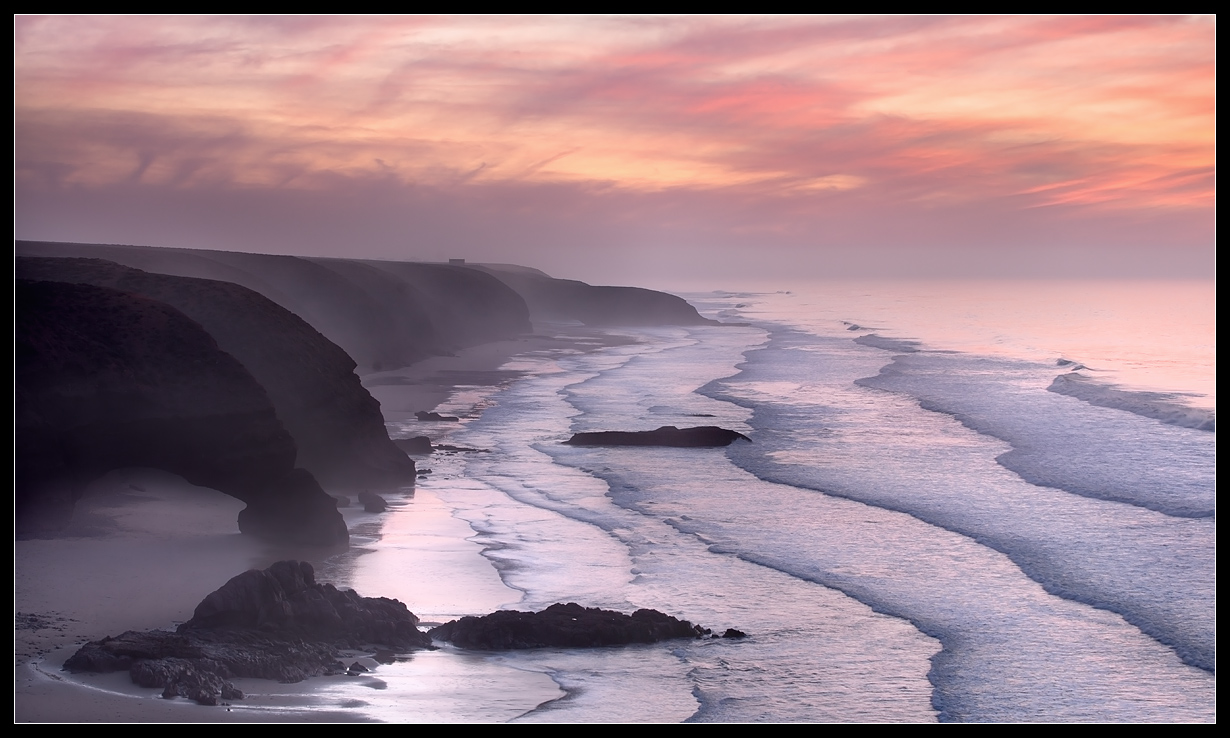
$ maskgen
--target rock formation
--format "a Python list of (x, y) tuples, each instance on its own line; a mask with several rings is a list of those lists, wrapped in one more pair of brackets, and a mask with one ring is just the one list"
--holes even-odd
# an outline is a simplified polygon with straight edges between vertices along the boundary
[(112, 245), (16, 241), (18, 255), (99, 258), (153, 273), (226, 281), (247, 287), (302, 318), (353, 357), (361, 373), (397, 369), (433, 355), (448, 355), (463, 347), (520, 336), (533, 330), (529, 319), (579, 321), (587, 325), (712, 325), (682, 298), (658, 291), (629, 287), (593, 286), (580, 281), (555, 279), (538, 270), (510, 265), (457, 265), (365, 260), (310, 258), (218, 251)]
[[(345, 673), (346, 667), (339, 659), (342, 649), (372, 651), (377, 661), (390, 664), (397, 653), (432, 647), (432, 638), (470, 649), (586, 648), (649, 643), (678, 638), (714, 637), (710, 630), (647, 608), (628, 614), (571, 604), (554, 604), (540, 612), (499, 611), (483, 617), (467, 617), (441, 625), (426, 634), (418, 630), (418, 620), (399, 600), (361, 597), (355, 592), (316, 582), (312, 566), (304, 561), (280, 561), (265, 570), (250, 570), (234, 577), (199, 603), (192, 617), (175, 631), (128, 632), (85, 644), (64, 665), (72, 672), (128, 671), (133, 682), (145, 687), (162, 688), (164, 697), (185, 696), (207, 705), (244, 697), (228, 680), (237, 676), (295, 682), (314, 676)], [(746, 634), (730, 628), (721, 638), (744, 638)]]
[(583, 607), (575, 603), (557, 603), (538, 613), (515, 611), (498, 611), (482, 617), (465, 617), (437, 627), (428, 632), (432, 638), (466, 648), (480, 650), (526, 649), (547, 647), (582, 648), (648, 643), (677, 638), (696, 638), (709, 634), (709, 630), (651, 609), (641, 609), (629, 615), (614, 611)]
[(718, 323), (701, 317), (685, 300), (674, 295), (642, 288), (606, 286), (595, 286), (575, 280), (555, 279), (538, 270), (515, 266), (490, 264), (472, 266), (491, 274), (517, 292), (525, 301), (533, 318), (541, 320), (576, 320), (591, 326), (628, 325), (701, 325)]
[(107, 672), (128, 670), (135, 684), (164, 688), (164, 696), (184, 695), (204, 704), (217, 704), (222, 700), (243, 698), (228, 680), (237, 676), (292, 682), (346, 670), (339, 658), (341, 649), (377, 649), (401, 652), (432, 647), (430, 638), (417, 629), (418, 620), (399, 600), (362, 597), (352, 590), (340, 591), (330, 584), (317, 584), (311, 564), (298, 561), (279, 561), (266, 570), (250, 570), (233, 578), (198, 604), (192, 618), (173, 633), (164, 631), (130, 632), (86, 644), (64, 664), (70, 672)]
[(623, 432), (614, 431), (578, 433), (572, 436), (565, 444), (579, 446), (652, 446), (675, 447), (715, 447), (728, 446), (737, 439), (752, 440), (742, 434), (715, 426), (708, 426), (680, 429), (674, 426), (664, 426), (652, 431)]
[(394, 444), (400, 449), (408, 454), (423, 455), (430, 455), (434, 450), (429, 437), (425, 436), (416, 436), (416, 437), (405, 439), (394, 439)]
[(217, 280), (238, 284), (258, 293), (301, 318), (352, 357), (361, 373), (397, 369), (431, 356), (453, 354), (457, 349), (489, 341), (516, 337), (532, 330), (525, 301), (514, 291), (487, 273), (460, 266), (296, 257), (217, 251), (111, 245), (16, 241), (17, 254), (24, 256), (100, 258), (152, 273)]
[(386, 511), (388, 507), (387, 501), (379, 495), (368, 490), (364, 490), (358, 494), (358, 501), (363, 504), (365, 512), (374, 513), (381, 513)]
[(87, 483), (111, 469), (139, 466), (159, 468), (178, 474), (193, 484), (216, 489), (248, 503), (239, 518), (240, 530), (279, 540), (326, 545), (346, 544), (349, 534), (332, 498), (326, 495), (309, 472), (295, 467), (296, 448), (263, 388), (239, 362), (222, 350), (201, 326), (170, 306), (143, 297), (87, 285), (21, 280), (16, 281), (15, 396), (15, 525), (18, 536), (40, 535), (64, 526)]
[(172, 306), (202, 326), (217, 341), (219, 348), (239, 360), (271, 397), (278, 417), (295, 441), (298, 450), (297, 465), (309, 470), (326, 487), (349, 485), (392, 486), (414, 484), (415, 464), (389, 440), (379, 405), (359, 381), (352, 358), (301, 319), (261, 295), (239, 285), (212, 280), (154, 274), (96, 259), (19, 257), (16, 261), (18, 278), (96, 285), (149, 298)]

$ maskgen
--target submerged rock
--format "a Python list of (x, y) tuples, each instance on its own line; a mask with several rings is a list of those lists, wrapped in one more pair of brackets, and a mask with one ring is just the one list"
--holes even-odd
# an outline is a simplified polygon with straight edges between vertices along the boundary
[(86, 644), (64, 664), (68, 671), (110, 672), (128, 669), (135, 684), (164, 688), (164, 696), (185, 696), (204, 704), (218, 704), (220, 700), (243, 698), (228, 680), (237, 677), (274, 679), (283, 682), (297, 682), (312, 676), (345, 672), (339, 656), (342, 649), (378, 649), (382, 652), (432, 648), (430, 637), (417, 629), (418, 619), (399, 601), (386, 598), (371, 598), (315, 581), (313, 568), (308, 562), (280, 561), (265, 570), (250, 570), (233, 578), (198, 604), (192, 618), (174, 631), (129, 632)]
[(650, 609), (639, 609), (631, 615), (597, 608), (585, 608), (576, 603), (557, 603), (538, 613), (515, 611), (499, 611), (483, 617), (465, 617), (434, 628), (429, 633), (430, 637), (466, 648), (480, 650), (526, 649), (548, 647), (586, 648), (655, 642), (674, 638), (698, 638), (711, 632), (706, 629)]
[(623, 432), (614, 431), (579, 433), (572, 436), (565, 444), (579, 446), (652, 446), (675, 447), (713, 447), (728, 446), (737, 439), (752, 440), (742, 434), (715, 426), (708, 426), (680, 429), (674, 426), (664, 426), (652, 431)]

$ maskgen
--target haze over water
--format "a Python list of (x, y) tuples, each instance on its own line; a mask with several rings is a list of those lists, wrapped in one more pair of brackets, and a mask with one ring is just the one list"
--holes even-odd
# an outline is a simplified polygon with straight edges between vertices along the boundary
[[(323, 568), (365, 594), (398, 597), (430, 619), (571, 600), (620, 609), (648, 606), (752, 638), (618, 651), (495, 655), (436, 653), (390, 668), (384, 689), (345, 686), (337, 699), (384, 719), (727, 721), (1215, 721), (1215, 282), (1215, 16), (63, 16), (14, 17), (15, 235), (19, 239), (195, 248), (309, 256), (524, 264), (558, 277), (675, 290), (730, 327), (620, 328), (621, 345), (515, 357), (516, 382), (460, 389), (438, 410), (467, 416), (434, 439), (490, 452), (436, 457), (417, 497), (398, 501), (387, 523), (357, 526), (353, 553)], [(754, 439), (725, 449), (580, 450), (559, 445), (572, 432), (717, 424)], [(410, 697), (427, 674), (457, 687), (457, 698), (427, 705)], [(393, 421), (392, 437), (418, 436), (421, 426)]]
[[(423, 489), (469, 525), (508, 590), (504, 606), (531, 610), (561, 599), (620, 609), (656, 607), (716, 628), (739, 627), (753, 636), (745, 642), (682, 643), (627, 652), (503, 654), (499, 664), (549, 673), (571, 696), (523, 716), (523, 720), (733, 720), (814, 721), (1019, 720), (1200, 721), (1214, 719), (1214, 677), (1210, 673), (1214, 633), (1214, 519), (1192, 508), (1213, 501), (1213, 434), (1047, 392), (1059, 356), (1100, 357), (1103, 373), (1120, 382), (1117, 358), (1151, 379), (1172, 371), (1207, 382), (1209, 367), (1167, 354), (1184, 302), (1142, 327), (1122, 296), (1172, 298), (1198, 289), (1193, 284), (1069, 284), (951, 282), (939, 284), (873, 284), (771, 293), (733, 292), (688, 295), (704, 313), (748, 326), (617, 330), (638, 343), (585, 354), (527, 356), (508, 364), (528, 374), (502, 389), (465, 389), (443, 408), (452, 413), (482, 412), (451, 430), (450, 442), (491, 450), (457, 459), (432, 459), (436, 473)], [(705, 423), (736, 429), (754, 438), (726, 449), (576, 449), (558, 445), (572, 432)], [(1086, 344), (1057, 309), (1011, 313), (1008, 308), (1042, 303), (1052, 294), (1111, 295)], [(414, 600), (416, 593), (386, 574), (390, 552), (357, 559), (356, 583)], [(904, 353), (853, 341), (873, 329), (882, 337), (916, 339)], [(1213, 336), (1190, 326), (1176, 333), (1193, 346)], [(417, 424), (393, 424), (393, 435), (419, 433)], [(1189, 386), (1142, 384), (1145, 390), (1195, 390)]]
[(849, 321), (893, 337), (923, 340), (928, 347), (1039, 360), (1064, 358), (1087, 365), (1101, 380), (1138, 390), (1186, 393), (1183, 402), (1210, 409), (1216, 402), (1215, 361), (1215, 284), (1212, 280), (1009, 279), (910, 279), (882, 280), (852, 279), (758, 285), (760, 290), (792, 292), (792, 298), (774, 302), (789, 305), (799, 321), (814, 325), (822, 321)]

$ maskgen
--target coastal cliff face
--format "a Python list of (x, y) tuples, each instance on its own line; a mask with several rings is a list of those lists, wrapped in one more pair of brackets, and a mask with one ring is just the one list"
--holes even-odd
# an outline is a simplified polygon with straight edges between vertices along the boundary
[(303, 319), (354, 359), (360, 374), (401, 368), (431, 356), (449, 355), (461, 348), (531, 333), (531, 320), (578, 321), (589, 326), (635, 325), (713, 325), (682, 298), (666, 293), (635, 287), (596, 286), (575, 280), (555, 279), (536, 269), (500, 264), (472, 264), (462, 265), (282, 256), (233, 252), (108, 245), (16, 241), (17, 254), (27, 256), (101, 258), (151, 273), (218, 280), (245, 286)]
[(321, 486), (396, 486), (413, 483), (415, 463), (390, 441), (378, 406), (355, 373), (394, 369), (469, 346), (520, 336), (533, 330), (529, 319), (576, 320), (590, 325), (710, 323), (678, 296), (636, 288), (602, 287), (551, 278), (533, 269), (310, 258), (178, 249), (16, 241), (18, 278), (31, 279), (18, 290), (17, 430), (17, 499), (19, 534), (28, 535), (65, 524), (85, 485), (110, 469), (145, 465), (178, 473), (194, 484), (218, 489), (249, 504), (240, 517), (241, 530), (279, 539), (338, 544), (348, 540), (344, 523)]
[(528, 333), (532, 330), (529, 308), (522, 297), (499, 280), (484, 272), (452, 265), (403, 262), (365, 261), (363, 265), (386, 273), (413, 289), (422, 301), (429, 318), (435, 346), (443, 353), (478, 344), (505, 339)]
[(591, 326), (630, 325), (696, 325), (717, 323), (700, 316), (696, 309), (681, 298), (667, 293), (635, 287), (595, 286), (579, 281), (553, 278), (536, 270), (508, 265), (475, 265), (473, 269), (485, 271), (507, 285), (524, 298), (534, 318), (544, 320), (576, 320)]
[(16, 267), (19, 278), (94, 285), (111, 288), (171, 305), (204, 328), (224, 351), (238, 360), (270, 396), (278, 417), (298, 447), (297, 465), (309, 471), (323, 486), (362, 485), (383, 487), (414, 484), (415, 464), (389, 440), (379, 406), (354, 374), (355, 364), (347, 354), (298, 317), (255, 292), (235, 284), (210, 280), (153, 274), (96, 259), (18, 257)]
[(99, 258), (151, 273), (218, 280), (245, 286), (296, 315), (345, 351), (355, 362), (361, 374), (404, 367), (431, 356), (451, 354), (460, 348), (517, 336), (532, 331), (526, 302), (512, 289), (482, 271), (448, 265), (309, 258), (228, 252), (127, 246), (16, 241), (16, 250), (22, 256)]
[(294, 468), (296, 448), (263, 388), (239, 362), (222, 350), (202, 327), (172, 307), (150, 299), (89, 285), (22, 280), (16, 282), (15, 380), (15, 526), (18, 537), (36, 536), (63, 527), (88, 483), (110, 469), (140, 466), (166, 469), (194, 484), (219, 490), (248, 504), (239, 519), (240, 530), (279, 540), (317, 544), (345, 544), (349, 535), (333, 501), (306, 470)]

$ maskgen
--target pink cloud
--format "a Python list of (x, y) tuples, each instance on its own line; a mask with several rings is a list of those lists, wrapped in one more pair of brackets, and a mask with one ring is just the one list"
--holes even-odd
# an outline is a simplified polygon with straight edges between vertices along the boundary
[(217, 193), (228, 188), (323, 192), (380, 182), (393, 189), (444, 193), (498, 211), (488, 197), (569, 190), (597, 208), (628, 207), (673, 234), (684, 222), (701, 229), (691, 207), (720, 208), (731, 233), (813, 233), (829, 217), (825, 232), (849, 234), (886, 232), (878, 214), (890, 209), (933, 224), (930, 229), (959, 235), (970, 228), (934, 225), (939, 213), (985, 223), (984, 213), (1017, 223), (1045, 217), (1046, 224), (1138, 222), (1146, 211), (1192, 218), (1186, 233), (1205, 234), (1212, 205), (1214, 110), (1213, 25), (1209, 20), (1162, 16), (758, 18), (284, 17), (16, 17), (14, 21), (18, 189), (32, 194), (135, 185)]

